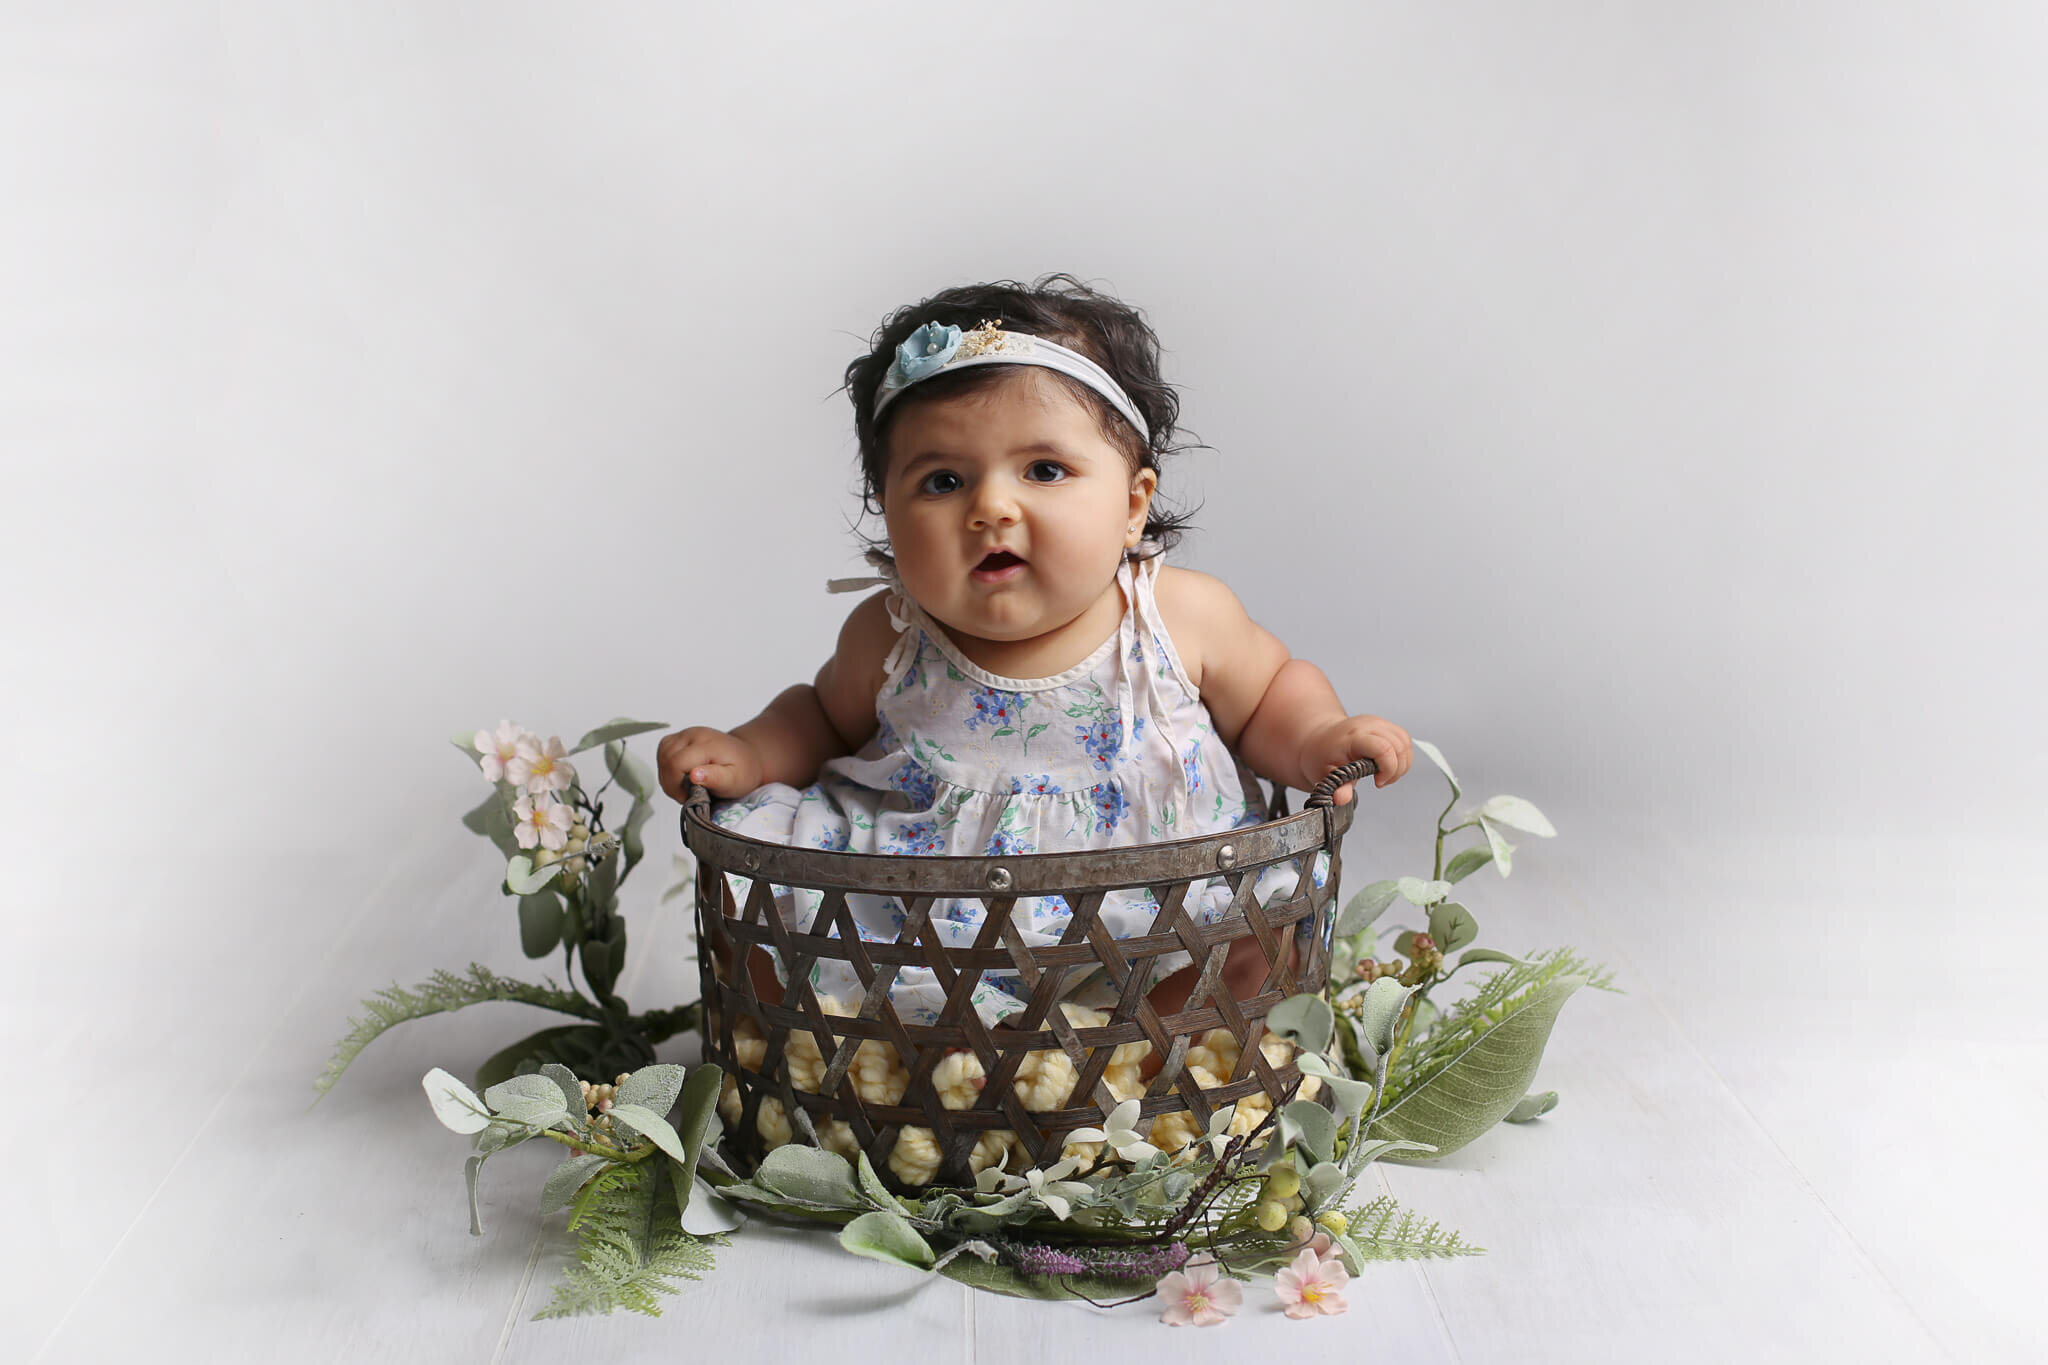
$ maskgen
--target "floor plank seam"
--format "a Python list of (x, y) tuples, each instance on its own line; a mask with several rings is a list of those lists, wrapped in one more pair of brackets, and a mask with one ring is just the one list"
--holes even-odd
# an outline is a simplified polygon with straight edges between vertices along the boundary
[[(1908, 1314), (1946, 1361), (1958, 1360), (1917, 1307), (1881, 1267), (1758, 1116), (1750, 1108), (1730, 1082), (1706, 1056), (1648, 983), (1651, 979), (1624, 956), (1617, 953), (1621, 966), (1643, 985), (1627, 992), (1647, 1002), (1664, 1020), (1673, 1033), (1757, 1133), (1779, 1157), (1796, 1182), (1853, 1249), (1858, 1259)], [(1554, 885), (1577, 909), (1582, 924), (1596, 920), (1590, 907), (1564, 878)]]
[[(103, 1258), (82, 1285), (28, 1363), (34, 1365), (45, 1358), (80, 1305), (91, 1292), (158, 1199), (211, 1128), (220, 1111), (275, 1044), (278, 1032), (271, 1032), (272, 1041), (255, 1051), (221, 1093), (193, 1134)], [(422, 829), (404, 855), (391, 861), (383, 880), (362, 903), (364, 911), (358, 914), (325, 958), (330, 962), (340, 960), (340, 951), (350, 943), (370, 916), (368, 910), (380, 905), (419, 856), (424, 845), (434, 837)], [(295, 994), (278, 1013), (280, 1019), (290, 1016), (310, 992), (317, 976), (309, 973)]]
[(519, 1284), (514, 1294), (489, 1365), (502, 1365), (516, 1329), (523, 1320), (520, 1315), (526, 1303), (528, 1292), (535, 1278), (536, 1270), (546, 1238), (545, 1220), (536, 1228), (534, 1241)]
[[(1463, 1358), (1449, 1325), (1448, 1320), (1429, 1274), (1426, 1261), (1418, 1259), (1411, 1264), (1423, 1288), (1441, 1336), (1452, 1360), (1462, 1365)], [(1391, 1186), (1384, 1168), (1374, 1162), (1373, 1175), (1383, 1195), (1399, 1202)]]

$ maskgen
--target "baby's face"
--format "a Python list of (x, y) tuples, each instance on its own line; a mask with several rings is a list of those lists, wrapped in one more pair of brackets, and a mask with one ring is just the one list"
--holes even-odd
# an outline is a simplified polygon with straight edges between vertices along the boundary
[(1152, 470), (1131, 471), (1123, 455), (1101, 435), (1095, 416), (1045, 372), (1019, 366), (1000, 386), (972, 394), (919, 404), (903, 413), (892, 430), (882, 493), (885, 522), (903, 586), (925, 611), (957, 633), (989, 641), (1026, 641), (1066, 626), (1116, 590), (1115, 576), (1126, 549), (1138, 543), (1156, 478)]

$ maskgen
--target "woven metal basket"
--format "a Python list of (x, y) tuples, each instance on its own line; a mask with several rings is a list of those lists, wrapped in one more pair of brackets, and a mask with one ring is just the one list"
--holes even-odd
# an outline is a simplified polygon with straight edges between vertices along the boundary
[[(1117, 1046), (1143, 1041), (1164, 1061), (1141, 1100), (1141, 1122), (1182, 1110), (1206, 1128), (1213, 1110), (1262, 1092), (1276, 1107), (1298, 1083), (1293, 1064), (1273, 1065), (1258, 1046), (1266, 1013), (1291, 994), (1320, 990), (1326, 980), (1343, 840), (1358, 804), (1332, 805), (1333, 791), (1376, 770), (1360, 759), (1326, 776), (1298, 814), (1287, 814), (1285, 788), (1273, 787), (1264, 822), (1206, 836), (1107, 850), (987, 857), (875, 855), (792, 847), (737, 835), (711, 822), (709, 793), (692, 786), (683, 807), (683, 836), (699, 863), (696, 919), (704, 1012), (704, 1055), (736, 1080), (741, 1113), (730, 1142), (746, 1160), (762, 1151), (755, 1118), (764, 1098), (780, 1101), (797, 1141), (817, 1142), (816, 1125), (840, 1119), (883, 1178), (896, 1185), (887, 1159), (906, 1125), (930, 1129), (941, 1154), (936, 1183), (971, 1184), (969, 1156), (984, 1134), (1007, 1129), (1032, 1166), (1048, 1167), (1061, 1157), (1065, 1132), (1103, 1124), (1118, 1100), (1102, 1079)], [(1064, 1108), (1028, 1109), (1012, 1084), (1029, 1053), (1062, 1049), (1079, 1074)], [(910, 1077), (899, 1104), (864, 1099), (848, 1076), (859, 1047), (870, 1040), (894, 1049)], [(929, 967), (947, 997), (934, 1022), (906, 1025), (891, 1005), (890, 988), (903, 967)], [(1098, 966), (1118, 994), (1103, 1027), (1075, 1027), (1058, 1006), (1066, 983)], [(1031, 993), (1024, 1011), (990, 1029), (970, 1004), (975, 985), (988, 970), (1015, 972)], [(1161, 1016), (1145, 996), (1153, 960), (1181, 951), (1201, 968), (1183, 1009)], [(1064, 896), (1072, 916), (1057, 945), (1028, 946), (1009, 914), (1018, 898)], [(1159, 907), (1147, 934), (1116, 939), (1097, 916), (1106, 891), (1150, 887)], [(986, 1077), (973, 1108), (947, 1108), (933, 1083), (933, 1071), (949, 1052), (972, 1050)], [(908, 913), (895, 942), (863, 941), (845, 899), (849, 892), (898, 897)], [(850, 964), (865, 992), (857, 1015), (827, 1014), (810, 984), (811, 967), (824, 959)], [(1219, 1026), (1238, 1044), (1236, 1069), (1220, 1086), (1204, 1087), (1184, 1063), (1194, 1041)], [(979, 898), (986, 912), (971, 947), (946, 947), (932, 924), (931, 906), (939, 898)], [(1267, 967), (1262, 987), (1240, 1001), (1222, 986), (1222, 964), (1234, 943), (1255, 938)], [(1229, 908), (1218, 921), (1202, 925), (1183, 909), (1190, 883), (1219, 878), (1232, 890)], [(786, 1056), (793, 1031), (808, 1031), (825, 1066), (814, 1092), (793, 1086)], [(771, 948), (787, 967), (787, 992), (779, 1004), (760, 998), (747, 963), (755, 947)], [(773, 888), (810, 888), (824, 897), (808, 932), (792, 932), (777, 911)], [(1261, 906), (1253, 891), (1262, 870), (1291, 865), (1296, 888)], [(757, 1067), (741, 1066), (734, 1022), (750, 1018), (767, 1044)], [(736, 905), (727, 873), (751, 883)], [(1321, 853), (1330, 859), (1321, 887), (1311, 873)], [(1304, 948), (1290, 966), (1286, 944), (1292, 934)], [(1240, 760), (1245, 792), (1261, 790)]]

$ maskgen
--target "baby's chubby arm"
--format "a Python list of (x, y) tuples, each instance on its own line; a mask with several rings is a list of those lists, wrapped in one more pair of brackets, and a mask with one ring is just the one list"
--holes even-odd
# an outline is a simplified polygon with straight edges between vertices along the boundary
[[(1348, 715), (1323, 672), (1307, 660), (1292, 657), (1281, 641), (1251, 620), (1229, 587), (1210, 575), (1185, 570), (1175, 576), (1175, 615), (1196, 625), (1200, 694), (1221, 739), (1262, 776), (1306, 792), (1330, 772), (1361, 756), (1376, 764), (1375, 786), (1383, 788), (1403, 776), (1412, 764), (1412, 742), (1406, 729), (1374, 715)], [(1353, 799), (1349, 783), (1333, 793), (1337, 805)]]
[(824, 761), (856, 752), (876, 731), (875, 701), (883, 679), (883, 661), (893, 640), (883, 593), (872, 596), (854, 609), (842, 628), (835, 654), (821, 667), (813, 683), (793, 685), (777, 696), (760, 715), (727, 733), (706, 727), (692, 727), (664, 737), (657, 748), (659, 776), (662, 789), (680, 802), (687, 780), (694, 780), (718, 798), (739, 798), (772, 781), (799, 787), (812, 783)]

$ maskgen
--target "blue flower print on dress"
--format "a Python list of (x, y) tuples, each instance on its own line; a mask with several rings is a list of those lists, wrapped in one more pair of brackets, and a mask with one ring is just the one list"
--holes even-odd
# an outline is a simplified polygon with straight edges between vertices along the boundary
[(1190, 743), (1182, 756), (1182, 764), (1190, 795), (1201, 790), (1203, 784), (1200, 753), (1200, 737)]
[(1097, 768), (1106, 771), (1112, 768), (1122, 746), (1122, 725), (1119, 718), (1107, 718), (1091, 724), (1076, 727), (1076, 741), (1090, 757)]
[(912, 811), (930, 810), (936, 799), (937, 777), (912, 758), (908, 761), (889, 778), (892, 787), (906, 794)]
[(1129, 809), (1129, 802), (1120, 783), (1110, 782), (1092, 789), (1093, 802), (1096, 818), (1095, 833), (1105, 833), (1114, 831)]
[(828, 826), (819, 830), (813, 838), (812, 843), (825, 851), (836, 852), (848, 851), (850, 842), (850, 829)]
[(1052, 795), (1061, 793), (1062, 789), (1047, 773), (1038, 775), (1012, 776), (1009, 791), (1013, 794)]
[(887, 853), (917, 856), (931, 856), (943, 853), (945, 840), (938, 830), (936, 820), (925, 820), (905, 823), (891, 833), (891, 845), (882, 851)]
[(936, 372), (952, 359), (961, 347), (963, 336), (960, 327), (931, 322), (918, 327), (898, 348), (891, 378), (899, 386), (914, 382)]
[(876, 741), (881, 752), (885, 754), (899, 750), (902, 746), (900, 737), (887, 717), (878, 711), (878, 727), (876, 735)]
[(1027, 700), (1019, 693), (980, 688), (971, 694), (972, 712), (965, 717), (965, 728), (972, 733), (985, 723), (996, 733), (1015, 727)]
[(1018, 836), (1014, 831), (999, 829), (991, 837), (985, 850), (986, 856), (1001, 856), (1032, 853), (1037, 851), (1035, 845), (1028, 840)]

